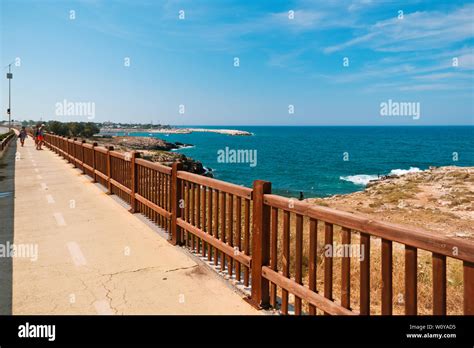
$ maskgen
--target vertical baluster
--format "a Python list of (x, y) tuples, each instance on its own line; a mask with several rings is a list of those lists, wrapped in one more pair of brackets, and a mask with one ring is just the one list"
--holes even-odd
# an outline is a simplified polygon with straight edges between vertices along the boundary
[[(310, 244), (309, 257), (309, 289), (317, 293), (317, 220), (311, 218), (310, 221), (309, 244)], [(316, 315), (316, 306), (309, 304), (309, 311), (310, 315)]]
[[(219, 192), (218, 190), (214, 190), (214, 202), (215, 206), (214, 223), (213, 222), (214, 228), (214, 238), (219, 239)], [(214, 263), (217, 267), (219, 261), (218, 254), (218, 249), (214, 247)]]
[[(273, 207), (271, 209), (271, 227), (270, 231), (271, 235), (270, 242), (271, 246), (270, 251), (270, 266), (272, 270), (277, 271), (277, 258), (278, 250), (277, 246), (278, 240), (278, 209)], [(277, 305), (277, 288), (275, 283), (270, 283), (270, 305), (275, 309)]]
[[(296, 254), (295, 261), (295, 282), (302, 285), (302, 268), (303, 246), (303, 216), (297, 213), (296, 218), (296, 225), (295, 256)], [(300, 297), (295, 296), (295, 315), (301, 315), (302, 305), (302, 301)]]
[(392, 264), (392, 241), (388, 240), (382, 239), (382, 315), (391, 315), (392, 313)]
[[(154, 177), (155, 183), (154, 195), (154, 199), (159, 207), (166, 209), (165, 204), (166, 195), (165, 192), (165, 174), (160, 172), (157, 170), (153, 170), (155, 175)], [(155, 211), (155, 222), (161, 226), (162, 228), (166, 228), (166, 219), (162, 215)]]
[[(284, 217), (283, 224), (283, 241), (282, 246), (283, 250), (282, 267), (282, 273), (284, 277), (290, 278), (290, 212), (284, 210), (283, 217)], [(288, 309), (289, 295), (287, 290), (282, 289), (282, 305), (281, 310), (284, 315), (288, 314)]]
[[(161, 201), (163, 196), (162, 187), (162, 175), (159, 171), (155, 170), (152, 169), (152, 178), (153, 186), (152, 195), (152, 199), (151, 201), (155, 204), (161, 207), (162, 207)], [(153, 213), (152, 214), (154, 223), (161, 227), (165, 227), (163, 225), (163, 220), (162, 216), (153, 209)]]
[[(142, 187), (142, 191), (141, 195), (146, 198), (148, 199), (147, 196), (148, 190), (147, 192), (148, 186), (148, 171), (146, 167), (143, 167), (142, 170), (142, 174), (141, 174), (143, 178)], [(142, 207), (144, 216), (148, 218), (148, 208), (146, 204), (143, 204)]]
[[(237, 196), (236, 199), (236, 244), (235, 248), (236, 247), (239, 253), (241, 252), (241, 229), (242, 219), (241, 208), (242, 206), (241, 197)], [(241, 280), (241, 266), (240, 262), (236, 261), (235, 264), (236, 279), (240, 282)]]
[[(350, 255), (343, 255), (341, 267), (341, 305), (345, 308), (350, 309)], [(342, 227), (341, 233), (342, 235), (342, 243), (345, 250), (349, 250), (351, 245), (351, 232), (349, 228)]]
[[(147, 198), (149, 201), (153, 201), (155, 192), (155, 181), (154, 172), (151, 168), (147, 168), (147, 179), (149, 183), (149, 189), (147, 193)], [(154, 216), (153, 214), (154, 210), (150, 207), (149, 206), (148, 215), (149, 216), (147, 216), (150, 221), (154, 222)]]
[[(244, 207), (245, 211), (244, 222), (244, 251), (246, 255), (250, 255), (250, 200), (246, 199), (244, 199)], [(249, 268), (246, 266), (244, 266), (244, 284), (245, 286), (249, 286)]]
[(360, 233), (360, 250), (361, 254), (360, 267), (360, 315), (370, 315), (370, 235), (364, 233)]
[[(213, 218), (213, 192), (212, 188), (208, 188), (207, 197), (208, 195), (208, 200), (207, 204), (208, 208), (208, 215), (207, 219), (208, 227), (207, 231), (212, 237), (213, 233), (213, 224), (212, 226)], [(208, 261), (212, 261), (212, 249), (211, 244), (207, 244), (207, 251)]]
[[(329, 299), (333, 301), (333, 257), (332, 252), (330, 256), (325, 256), (324, 261), (324, 266), (325, 270), (324, 277), (324, 296)], [(329, 223), (325, 223), (325, 247), (333, 251), (333, 229), (333, 225)]]
[(183, 215), (183, 211), (181, 207), (182, 192), (182, 181), (177, 176), (179, 171), (182, 167), (182, 163), (178, 162), (172, 163), (172, 171), (170, 179), (170, 194), (171, 220), (171, 242), (173, 245), (177, 245), (181, 244), (181, 231), (182, 229), (177, 226), (177, 219), (180, 219)]
[[(155, 175), (156, 180), (155, 182), (158, 189), (155, 195), (156, 204), (162, 208), (166, 209), (165, 202), (166, 197), (165, 188), (165, 174), (158, 171), (155, 171), (156, 177)], [(158, 213), (159, 224), (164, 228), (165, 226), (165, 218), (159, 214)]]
[(417, 315), (417, 248), (405, 245), (405, 315)]
[[(190, 195), (189, 199), (190, 203), (191, 225), (195, 226), (195, 199), (194, 201), (195, 194), (195, 190), (196, 186), (194, 183), (190, 183)], [(191, 233), (190, 234), (191, 244), (191, 248), (194, 252), (195, 248), (195, 235)]]
[[(201, 229), (203, 230), (205, 229), (201, 226), (201, 192), (202, 186), (197, 184), (195, 193), (196, 195), (195, 200), (196, 198), (196, 226)], [(202, 240), (199, 238), (197, 238), (197, 252), (199, 253), (201, 252), (201, 248)], [(202, 207), (203, 210), (205, 208), (203, 207)]]
[[(186, 204), (185, 194), (186, 194), (185, 180), (180, 180), (182, 188), (182, 192), (180, 205), (182, 206), (181, 212), (182, 211), (181, 215), (186, 222), (186, 216), (185, 218), (186, 210), (185, 208)], [(182, 228), (180, 229), (181, 233), (181, 240), (184, 245), (185, 242), (184, 235), (185, 231), (184, 228)]]
[[(166, 194), (165, 203), (167, 210), (167, 211), (171, 211), (171, 178), (169, 175), (165, 175), (164, 178), (165, 178), (166, 186)], [(169, 232), (171, 229), (171, 225), (170, 227), (171, 221), (170, 219), (166, 219), (166, 228)]]
[[(183, 194), (184, 202), (183, 200), (184, 210), (184, 220), (189, 223), (189, 183), (185, 180), (183, 180), (184, 196)], [(182, 230), (183, 236), (184, 245), (188, 248), (188, 235), (187, 231), (183, 228)]]
[[(234, 246), (233, 235), (233, 230), (234, 216), (233, 211), (234, 213), (233, 195), (229, 194), (228, 200), (229, 200), (228, 204), (229, 208), (228, 227), (228, 244), (232, 247)], [(232, 257), (228, 257), (228, 272), (230, 277), (232, 277), (233, 271), (233, 259)]]
[[(141, 195), (141, 165), (137, 164), (136, 163), (135, 171), (136, 189), (136, 193), (137, 195)], [(135, 205), (136, 203), (136, 211), (137, 213), (141, 213), (141, 204), (139, 200), (136, 200)]]
[[(207, 230), (206, 228), (207, 224), (207, 220), (206, 222), (208, 206), (207, 199), (206, 186), (202, 186), (201, 193), (201, 215), (202, 213), (201, 219), (201, 223), (202, 229), (205, 233)], [(207, 244), (203, 239), (202, 244), (202, 256), (205, 257), (207, 256)]]
[[(112, 187), (110, 179), (111, 179), (114, 168), (112, 166), (112, 159), (110, 153), (113, 149), (113, 147), (108, 147), (106, 164), (107, 178), (107, 192), (108, 194), (112, 194)], [(69, 141), (68, 144), (69, 146)]]
[[(224, 244), (226, 241), (226, 193), (221, 191), (220, 196), (220, 207), (221, 219), (220, 224), (221, 228), (220, 235), (220, 239)], [(222, 252), (220, 253), (221, 263), (221, 271), (224, 271), (225, 269), (226, 258), (224, 253)]]
[(466, 261), (463, 261), (463, 272), (464, 294), (464, 315), (474, 315), (474, 263)]
[[(153, 174), (154, 189), (153, 190), (153, 203), (163, 208), (164, 208), (163, 204), (163, 200), (165, 196), (164, 193), (164, 175), (157, 170), (152, 170)], [(154, 222), (163, 228), (164, 228), (164, 220), (163, 216), (154, 210), (153, 217)]]
[(446, 315), (446, 256), (441, 254), (433, 253), (432, 256), (433, 282), (433, 315)]
[(82, 174), (86, 174), (86, 170), (84, 165), (85, 159), (85, 154), (86, 150), (84, 146), (84, 145), (86, 142), (87, 141), (83, 140), (81, 142), (80, 148), (81, 162), (82, 170)]
[(137, 202), (135, 196), (137, 188), (136, 183), (137, 183), (136, 164), (136, 158), (140, 155), (135, 151), (134, 150), (131, 154), (130, 165), (130, 190), (131, 188), (130, 198), (131, 212), (136, 214), (137, 210)]

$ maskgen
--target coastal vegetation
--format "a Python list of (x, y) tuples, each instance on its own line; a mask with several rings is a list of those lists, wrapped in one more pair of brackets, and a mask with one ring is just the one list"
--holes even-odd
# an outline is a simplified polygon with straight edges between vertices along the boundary
[(48, 131), (61, 136), (67, 136), (78, 137), (89, 138), (96, 134), (100, 133), (100, 129), (95, 123), (89, 122), (69, 122), (65, 123), (57, 121), (50, 121), (46, 123), (46, 127), (47, 131)]

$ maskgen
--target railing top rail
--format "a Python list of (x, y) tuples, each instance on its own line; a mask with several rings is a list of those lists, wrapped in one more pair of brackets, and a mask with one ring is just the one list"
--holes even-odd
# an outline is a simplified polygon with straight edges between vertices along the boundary
[(97, 147), (94, 147), (94, 150), (102, 153), (105, 154), (108, 152), (107, 148), (99, 146), (95, 146)]
[(135, 161), (136, 164), (142, 166), (155, 170), (168, 175), (171, 175), (172, 170), (171, 167), (168, 167), (164, 165), (144, 159), (138, 157)]
[(212, 178), (207, 177), (196, 174), (183, 171), (178, 171), (177, 176), (180, 179), (188, 181), (197, 184), (202, 185), (224, 192), (236, 195), (246, 199), (251, 199), (252, 195), (252, 189)]
[(362, 216), (347, 212), (319, 206), (289, 198), (271, 194), (264, 194), (264, 204), (326, 222), (349, 228), (375, 236), (403, 244), (465, 261), (474, 262), (474, 243), (456, 238), (437, 235), (419, 228), (405, 226), (373, 220)]
[[(13, 132), (11, 133), (7, 136), (1, 140), (1, 142), (5, 142), (9, 139), (15, 135), (17, 135)], [(9, 133), (7, 132), (8, 133), (3, 133), (5, 134)]]
[(125, 154), (118, 151), (110, 151), (110, 155), (113, 157), (119, 158), (121, 159), (125, 159)]

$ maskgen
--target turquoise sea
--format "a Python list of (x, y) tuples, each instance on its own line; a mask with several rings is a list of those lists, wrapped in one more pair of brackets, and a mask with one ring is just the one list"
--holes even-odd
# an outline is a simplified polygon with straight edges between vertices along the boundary
[[(217, 126), (189, 126), (195, 128), (219, 128), (244, 130), (254, 134), (250, 136), (232, 136), (210, 133), (172, 134), (166, 136), (162, 134), (151, 135), (168, 141), (194, 144), (192, 148), (184, 148), (177, 151), (202, 162), (204, 166), (212, 168), (215, 178), (251, 187), (253, 179), (271, 180), (273, 192), (287, 196), (299, 197), (299, 192), (303, 192), (305, 197), (319, 197), (353, 192), (364, 188), (364, 184), (370, 179), (382, 175), (427, 169), (430, 166), (456, 165), (461, 166), (474, 166), (474, 126), (390, 126), (384, 127), (374, 126)], [(226, 149), (231, 150), (256, 150), (256, 166), (249, 163), (219, 163), (218, 151)], [(134, 133), (138, 136), (149, 136), (148, 133)]]

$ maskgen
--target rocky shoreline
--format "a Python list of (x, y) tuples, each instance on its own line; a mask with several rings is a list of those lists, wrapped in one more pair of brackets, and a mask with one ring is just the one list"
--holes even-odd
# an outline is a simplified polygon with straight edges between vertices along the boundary
[(343, 195), (337, 195), (325, 198), (314, 198), (306, 199), (307, 202), (364, 215), (368, 217), (384, 221), (420, 227), (444, 235), (474, 240), (474, 167), (444, 166), (446, 167), (431, 167), (427, 170), (399, 175), (386, 176), (369, 182), (364, 191)]
[(213, 178), (212, 169), (204, 167), (201, 162), (193, 159), (182, 154), (173, 151), (184, 147), (188, 147), (193, 145), (179, 142), (168, 142), (159, 138), (151, 137), (119, 136), (96, 136), (93, 140), (101, 146), (114, 146), (115, 149), (121, 151), (127, 151), (134, 150), (140, 152), (141, 157), (151, 161), (160, 163), (167, 166), (171, 166), (175, 162), (179, 161), (183, 163), (183, 169), (189, 172)]

